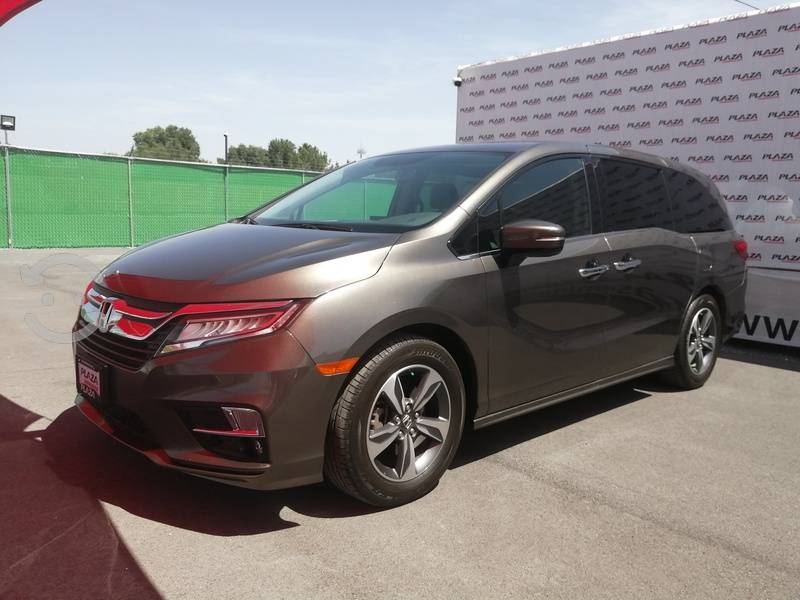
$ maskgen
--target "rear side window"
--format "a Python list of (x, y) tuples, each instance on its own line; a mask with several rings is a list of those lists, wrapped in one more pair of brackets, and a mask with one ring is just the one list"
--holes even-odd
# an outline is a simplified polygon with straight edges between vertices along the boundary
[(602, 158), (599, 162), (600, 182), (602, 193), (604, 230), (610, 232), (646, 228), (661, 228), (672, 230), (674, 226), (667, 191), (661, 176), (660, 169), (639, 163)]
[(673, 170), (666, 170), (664, 173), (670, 193), (677, 231), (681, 233), (697, 233), (719, 231), (723, 231), (731, 228), (731, 224), (725, 209), (717, 199), (709, 192), (707, 188), (692, 176)]

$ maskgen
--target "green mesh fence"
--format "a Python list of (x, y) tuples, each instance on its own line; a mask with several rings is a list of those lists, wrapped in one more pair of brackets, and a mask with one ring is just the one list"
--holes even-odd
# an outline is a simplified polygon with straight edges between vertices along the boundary
[(224, 173), (222, 169), (202, 166), (134, 161), (131, 166), (134, 245), (151, 241), (165, 236), (203, 227), (225, 221), (224, 202)]
[(5, 150), (0, 148), (0, 248), (8, 247), (8, 243), (9, 235), (7, 219), (8, 209), (6, 197), (5, 159)]
[(292, 172), (270, 172), (266, 174), (261, 171), (230, 167), (228, 175), (228, 213), (230, 217), (243, 214), (262, 204), (267, 200), (274, 198), (314, 178), (317, 174), (307, 174)]
[(242, 214), (315, 177), (319, 173), (264, 169), (252, 169), (195, 163), (182, 163), (38, 151), (8, 147), (9, 179), (11, 186), (11, 231), (6, 224), (5, 165), (0, 161), (0, 223), (1, 247), (5, 247), (10, 236), (14, 247), (69, 247), (137, 245), (170, 235), (219, 223)]
[(12, 243), (16, 247), (117, 246), (128, 245), (127, 192), (127, 172), (125, 162), (104, 158), (22, 152), (14, 150), (9, 153), (9, 174), (11, 183)]

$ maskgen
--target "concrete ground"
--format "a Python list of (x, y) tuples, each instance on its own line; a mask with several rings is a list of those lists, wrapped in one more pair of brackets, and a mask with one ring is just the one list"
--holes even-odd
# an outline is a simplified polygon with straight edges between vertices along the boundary
[(76, 412), (69, 332), (80, 294), (92, 274), (119, 252), (101, 249), (72, 251), (0, 251), (0, 579), (0, 598), (361, 598), (365, 597), (446, 598), (798, 598), (800, 585), (800, 352), (742, 342), (727, 347), (710, 382), (701, 391), (675, 392), (644, 378), (471, 434), (437, 489), (420, 501), (393, 510), (372, 510), (323, 485), (267, 494), (231, 488), (160, 469), (97, 431)]

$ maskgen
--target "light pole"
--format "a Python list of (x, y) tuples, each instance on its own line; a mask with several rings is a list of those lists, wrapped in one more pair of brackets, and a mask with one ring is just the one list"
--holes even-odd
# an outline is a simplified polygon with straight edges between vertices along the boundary
[(8, 131), (15, 131), (15, 126), (16, 120), (15, 116), (7, 115), (0, 115), (0, 129), (2, 129), (4, 133), (4, 138), (6, 147), (8, 144)]
[(228, 133), (223, 133), (224, 139), (224, 160), (225, 164), (228, 164)]

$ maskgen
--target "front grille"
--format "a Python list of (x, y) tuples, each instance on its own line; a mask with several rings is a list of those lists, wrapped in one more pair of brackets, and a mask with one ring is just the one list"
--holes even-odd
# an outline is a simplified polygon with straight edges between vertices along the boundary
[[(103, 333), (96, 329), (89, 335), (77, 343), (81, 347), (105, 362), (129, 370), (135, 371), (140, 369), (149, 359), (153, 358), (163, 343), (173, 326), (173, 323), (165, 323), (144, 340), (136, 340), (112, 333)], [(144, 300), (109, 290), (95, 283), (94, 289), (105, 296), (111, 296), (125, 300), (131, 306), (161, 312), (172, 313), (182, 305)], [(86, 328), (87, 324), (79, 315), (77, 329)]]
[[(171, 328), (171, 324), (166, 324), (151, 334), (146, 340), (136, 340), (110, 333), (103, 333), (96, 329), (88, 336), (79, 341), (78, 345), (109, 364), (135, 371), (141, 368), (145, 362), (153, 357), (163, 343)], [(80, 317), (77, 322), (80, 329), (88, 325)]]
[[(134, 340), (111, 333), (103, 333), (96, 329), (90, 334), (78, 342), (79, 345), (107, 363), (133, 371), (137, 371), (142, 368), (142, 365), (152, 358), (164, 342), (170, 329), (170, 324), (154, 331), (151, 336), (144, 340)], [(85, 320), (78, 318), (78, 328), (87, 327)]]

